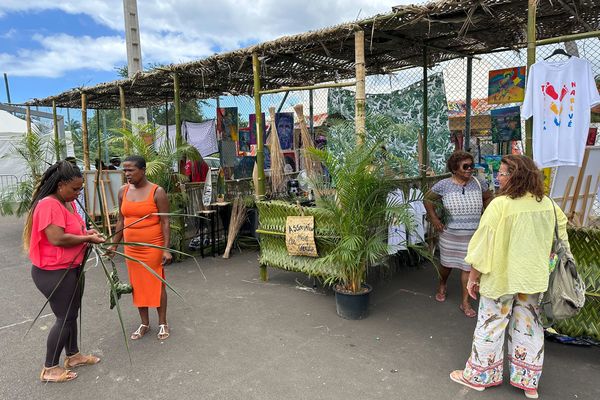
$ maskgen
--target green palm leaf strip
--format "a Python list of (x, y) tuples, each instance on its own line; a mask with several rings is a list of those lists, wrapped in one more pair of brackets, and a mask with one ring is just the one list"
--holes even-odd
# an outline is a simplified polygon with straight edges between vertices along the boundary
[[(161, 281), (167, 287), (177, 295), (181, 300), (185, 302), (185, 299), (181, 296), (177, 290), (176, 290), (164, 279), (150, 267), (144, 262), (133, 257), (129, 256), (122, 252), (117, 251), (113, 251), (114, 253), (122, 256), (127, 259), (138, 263), (141, 265), (149, 272), (155, 277)], [(138, 244), (145, 247), (149, 245), (148, 244)]]
[(102, 269), (109, 283), (111, 292), (115, 300), (119, 321), (129, 359), (131, 365), (132, 364), (132, 360), (128, 342), (127, 333), (126, 335), (122, 314), (119, 303), (116, 290), (116, 286), (114, 281), (111, 276), (97, 248), (94, 250), (96, 254), (97, 259), (102, 267)]

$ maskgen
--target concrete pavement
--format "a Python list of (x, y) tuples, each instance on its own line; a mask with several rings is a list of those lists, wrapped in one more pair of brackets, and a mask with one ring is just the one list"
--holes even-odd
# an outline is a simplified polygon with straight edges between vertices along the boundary
[[(129, 342), (132, 360), (130, 364), (115, 310), (109, 310), (106, 284), (101, 271), (94, 269), (88, 272), (83, 311), (83, 350), (103, 357), (100, 365), (78, 368), (79, 376), (75, 381), (61, 384), (42, 384), (38, 379), (42, 364), (47, 332), (53, 321), (52, 315), (42, 317), (27, 337), (23, 338), (29, 322), (39, 310), (44, 300), (31, 281), (28, 259), (20, 252), (22, 221), (15, 218), (0, 218), (0, 271), (2, 275), (0, 298), (3, 306), (0, 310), (0, 399), (254, 399), (351, 399), (522, 399), (523, 392), (507, 384), (481, 392), (472, 391), (450, 381), (449, 371), (463, 367), (470, 348), (474, 320), (465, 318), (458, 308), (458, 275), (452, 277), (447, 303), (439, 304), (432, 298), (436, 277), (431, 268), (403, 268), (390, 279), (376, 283), (371, 300), (371, 315), (364, 321), (347, 321), (336, 316), (332, 291), (324, 289), (311, 290), (311, 281), (302, 275), (269, 269), (270, 281), (265, 283), (258, 280), (257, 253), (233, 253), (232, 259), (208, 258), (198, 260), (206, 276), (206, 282), (191, 261), (168, 266), (167, 278), (183, 295), (185, 303), (170, 292), (168, 313), (172, 336), (163, 342), (156, 339), (157, 326), (156, 313), (151, 314), (152, 332), (139, 341)], [(600, 399), (600, 348), (578, 348), (547, 342), (545, 367), (539, 390), (541, 399)], [(129, 295), (121, 300), (128, 335), (137, 327), (139, 320)], [(120, 266), (121, 278), (126, 277), (126, 271)]]

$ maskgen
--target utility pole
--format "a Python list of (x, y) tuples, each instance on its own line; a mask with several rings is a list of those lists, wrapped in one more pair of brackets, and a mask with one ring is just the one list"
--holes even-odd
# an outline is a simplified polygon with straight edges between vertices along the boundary
[[(143, 71), (142, 63), (138, 16), (137, 5), (137, 0), (123, 0), (126, 43), (128, 66), (128, 75), (131, 79), (137, 72)], [(144, 108), (131, 108), (131, 122), (135, 124), (147, 124), (147, 110)], [(133, 126), (131, 130), (135, 129)]]
[(9, 88), (8, 77), (6, 73), (4, 73), (4, 77), (6, 92), (7, 100), (7, 104), (11, 105), (11, 101)]

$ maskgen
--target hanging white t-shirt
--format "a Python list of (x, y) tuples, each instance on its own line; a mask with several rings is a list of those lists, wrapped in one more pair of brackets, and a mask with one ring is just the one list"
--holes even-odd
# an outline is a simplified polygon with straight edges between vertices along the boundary
[(533, 130), (532, 134), (533, 158), (539, 167), (553, 167), (563, 165), (581, 166), (590, 122), (590, 107), (600, 103), (600, 96), (596, 87), (590, 63), (586, 60), (571, 56), (568, 60), (556, 62), (539, 61), (532, 65), (528, 73), (525, 99), (522, 108), (522, 118), (527, 119), (533, 115)]

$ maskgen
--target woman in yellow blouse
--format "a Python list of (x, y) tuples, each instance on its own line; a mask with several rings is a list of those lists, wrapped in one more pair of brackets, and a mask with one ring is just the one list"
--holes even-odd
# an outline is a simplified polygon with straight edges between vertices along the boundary
[(508, 326), (508, 354), (510, 369), (510, 384), (524, 390), (526, 398), (538, 398), (537, 390), (542, 370), (544, 351), (544, 338), (538, 303), (540, 293), (547, 291), (549, 276), (549, 264), (555, 221), (555, 209), (560, 238), (567, 243), (566, 216), (559, 207), (554, 207), (552, 200), (545, 196), (542, 175), (532, 160), (524, 156), (506, 155), (502, 159), (498, 175), (500, 186), (500, 195), (489, 204), (469, 245), (465, 261), (473, 266), (466, 286), (470, 296), (475, 299), (478, 291), (480, 295), (478, 319), (474, 334), (472, 350), (464, 370), (457, 370), (450, 373), (451, 380), (479, 391), (501, 384), (503, 379), (504, 335)]

